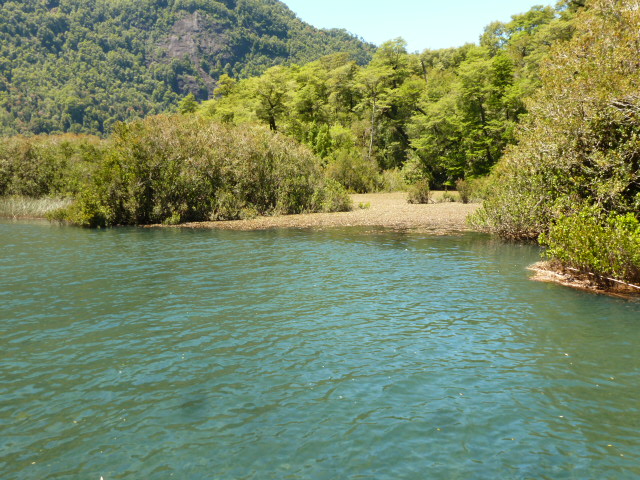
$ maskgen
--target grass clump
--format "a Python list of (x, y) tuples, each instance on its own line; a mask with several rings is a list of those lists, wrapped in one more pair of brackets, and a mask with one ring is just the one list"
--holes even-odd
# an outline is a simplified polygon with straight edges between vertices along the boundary
[(37, 198), (15, 195), (0, 198), (0, 217), (16, 218), (45, 218), (51, 213), (63, 208), (69, 207), (73, 201), (69, 198), (47, 197)]
[(457, 198), (454, 194), (448, 191), (443, 191), (439, 199), (439, 203), (452, 203), (456, 202)]

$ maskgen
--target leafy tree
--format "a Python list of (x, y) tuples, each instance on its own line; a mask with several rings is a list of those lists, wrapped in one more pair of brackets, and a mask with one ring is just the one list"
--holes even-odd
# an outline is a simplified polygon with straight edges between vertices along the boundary
[(190, 92), (190, 94), (183, 98), (178, 105), (178, 109), (179, 113), (184, 114), (194, 113), (198, 107), (198, 102), (197, 102), (194, 94)]
[(280, 116), (284, 114), (286, 110), (285, 106), (290, 89), (288, 83), (288, 78), (286, 70), (282, 67), (277, 66), (270, 69), (262, 76), (256, 79), (252, 83), (252, 95), (257, 100), (256, 107), (256, 114), (259, 119), (267, 123), (272, 131), (278, 131), (277, 122)]

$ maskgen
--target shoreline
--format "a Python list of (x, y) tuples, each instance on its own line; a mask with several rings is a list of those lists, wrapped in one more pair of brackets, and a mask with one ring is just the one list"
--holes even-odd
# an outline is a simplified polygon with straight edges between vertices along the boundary
[[(457, 202), (448, 202), (424, 204), (408, 204), (406, 191), (389, 193), (352, 194), (353, 210), (346, 212), (316, 213), (274, 216), (262, 216), (246, 220), (194, 222), (169, 226), (163, 225), (150, 225), (149, 228), (182, 228), (205, 229), (246, 230), (263, 230), (279, 228), (323, 228), (356, 226), (389, 228), (396, 230), (408, 230), (436, 234), (460, 233), (474, 230), (466, 224), (466, 218), (481, 206), (476, 203), (464, 204)], [(442, 193), (434, 192), (435, 201), (441, 198)]]
[(534, 272), (530, 279), (534, 281), (557, 284), (578, 290), (584, 291), (595, 294), (604, 295), (631, 300), (640, 300), (640, 290), (629, 284), (609, 282), (609, 286), (605, 286), (601, 283), (594, 281), (597, 276), (578, 272), (570, 271), (550, 261), (541, 261), (527, 267), (528, 270)]
[[(160, 224), (140, 226), (144, 228), (212, 229), (243, 231), (254, 231), (291, 228), (296, 229), (321, 229), (347, 227), (366, 227), (423, 233), (431, 235), (458, 235), (469, 232), (477, 232), (467, 222), (467, 218), (481, 207), (480, 203), (465, 204), (458, 202), (442, 201), (443, 192), (433, 192), (434, 203), (424, 204), (408, 204), (406, 192), (352, 194), (353, 209), (347, 212), (315, 213), (274, 216), (262, 216), (245, 220), (193, 222), (174, 225), (164, 225)], [(612, 296), (629, 300), (640, 300), (640, 287), (614, 282), (597, 282), (595, 276), (570, 270), (550, 261), (540, 261), (525, 268), (533, 273), (529, 280), (547, 283), (552, 283), (595, 294)], [(46, 218), (32, 215), (26, 216), (0, 216), (4, 220), (19, 221), (23, 220), (46, 221)]]

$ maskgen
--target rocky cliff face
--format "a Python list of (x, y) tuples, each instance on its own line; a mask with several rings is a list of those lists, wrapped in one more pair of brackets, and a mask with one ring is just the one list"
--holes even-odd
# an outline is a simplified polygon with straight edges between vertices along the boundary
[(194, 66), (196, 75), (185, 74), (179, 81), (179, 90), (197, 93), (203, 83), (206, 88), (208, 94), (212, 93), (217, 80), (209, 73), (210, 68), (206, 69), (203, 67), (212, 62), (225, 65), (233, 60), (233, 52), (230, 46), (231, 41), (225, 26), (198, 11), (186, 15), (175, 22), (168, 35), (159, 42), (157, 46), (165, 59), (188, 59)]

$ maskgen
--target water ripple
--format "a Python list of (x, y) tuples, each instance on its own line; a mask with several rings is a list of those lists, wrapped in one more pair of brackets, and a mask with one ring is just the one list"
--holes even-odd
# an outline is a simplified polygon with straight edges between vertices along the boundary
[(640, 421), (637, 344), (640, 339), (640, 305), (529, 282), (524, 267), (538, 256), (533, 247), (500, 244), (483, 236), (437, 237), (357, 229), (319, 231), (225, 232), (125, 229), (94, 232), (42, 224), (0, 223), (0, 336), (3, 358), (0, 368), (0, 478), (71, 478), (293, 479), (608, 478), (625, 479), (640, 476)]

